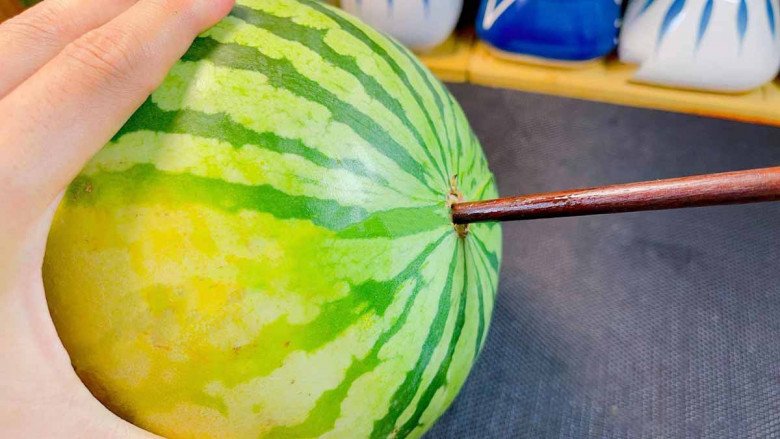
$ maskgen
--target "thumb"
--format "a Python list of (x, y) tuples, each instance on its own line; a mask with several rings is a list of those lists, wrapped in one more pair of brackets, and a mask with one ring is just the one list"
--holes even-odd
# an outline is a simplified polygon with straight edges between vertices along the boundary
[(111, 21), (75, 40), (27, 80), (0, 101), (0, 218), (33, 218), (41, 213), (75, 176), (94, 153), (102, 147), (160, 83), (173, 64), (186, 50), (197, 34), (215, 23), (230, 10), (233, 0), (141, 0)]

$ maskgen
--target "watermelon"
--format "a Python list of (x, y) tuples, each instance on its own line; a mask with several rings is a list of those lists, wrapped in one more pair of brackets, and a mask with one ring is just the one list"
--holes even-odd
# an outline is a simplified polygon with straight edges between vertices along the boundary
[(143, 428), (166, 437), (272, 438), (315, 437), (349, 438), (420, 437), (456, 397), (484, 342), (495, 298), (501, 250), (501, 230), (495, 223), (453, 227), (448, 206), (457, 199), (478, 200), (498, 195), (482, 149), (455, 99), (407, 50), (348, 15), (319, 2), (303, 0), (240, 0), (229, 16), (199, 37), (155, 92), (83, 170), (65, 193), (51, 229), (43, 269), (50, 312), (78, 375), (97, 398), (115, 413)]

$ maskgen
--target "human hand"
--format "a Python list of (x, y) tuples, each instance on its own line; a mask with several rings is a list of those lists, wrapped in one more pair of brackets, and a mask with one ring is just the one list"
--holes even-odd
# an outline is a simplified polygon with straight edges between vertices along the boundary
[(46, 240), (52, 217), (66, 186), (89, 160), (113, 135), (163, 79), (170, 67), (186, 50), (197, 33), (216, 23), (232, 7), (233, 0), (47, 0), (0, 25), (0, 437), (142, 437), (148, 434), (117, 417), (101, 405), (80, 382), (57, 335), (46, 304), (41, 270)]

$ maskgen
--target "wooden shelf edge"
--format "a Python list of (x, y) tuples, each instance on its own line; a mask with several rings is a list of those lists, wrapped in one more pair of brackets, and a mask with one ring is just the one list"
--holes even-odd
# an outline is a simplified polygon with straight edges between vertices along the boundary
[(468, 81), (468, 69), (472, 54), (474, 37), (472, 31), (461, 31), (454, 34), (443, 43), (425, 54), (417, 54), (421, 61), (442, 81), (460, 83)]
[[(780, 82), (776, 81), (746, 94), (732, 95), (666, 88), (636, 83), (630, 79), (635, 68), (611, 59), (590, 64), (580, 69), (565, 69), (531, 65), (508, 61), (495, 57), (484, 43), (476, 41), (471, 32), (456, 36), (455, 45), (459, 48), (448, 56), (433, 57), (426, 55), (419, 56), (436, 76), (447, 82), (468, 82), (478, 85), (511, 89), (635, 107), (659, 110), (768, 125), (780, 126)], [(468, 60), (463, 65), (464, 51)]]
[[(571, 85), (564, 89), (555, 84), (542, 84), (529, 81), (522, 85), (504, 78), (472, 73), (469, 76), (469, 82), (476, 85), (498, 88), (514, 89), (527, 92), (551, 95), (639, 108), (651, 109), (716, 118), (768, 125), (780, 126), (780, 115), (775, 112), (769, 112), (762, 108), (744, 108), (740, 111), (736, 105), (719, 107), (713, 106), (697, 106), (683, 100), (673, 100), (661, 98), (640, 97), (602, 91), (595, 93), (593, 89)], [(771, 103), (764, 103), (763, 107), (770, 107)], [(780, 105), (779, 101), (776, 105)]]

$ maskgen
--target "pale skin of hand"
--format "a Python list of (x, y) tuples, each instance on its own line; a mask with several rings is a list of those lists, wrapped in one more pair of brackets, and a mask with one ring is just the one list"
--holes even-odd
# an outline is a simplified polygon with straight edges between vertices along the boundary
[(111, 138), (161, 81), (174, 62), (184, 53), (196, 35), (227, 15), (234, 0), (47, 0), (0, 25), (0, 437), (15, 438), (136, 438), (153, 436), (110, 413), (88, 392), (71, 367), (69, 357), (57, 335), (46, 304), (41, 268), (51, 218), (67, 185), (94, 154)]

